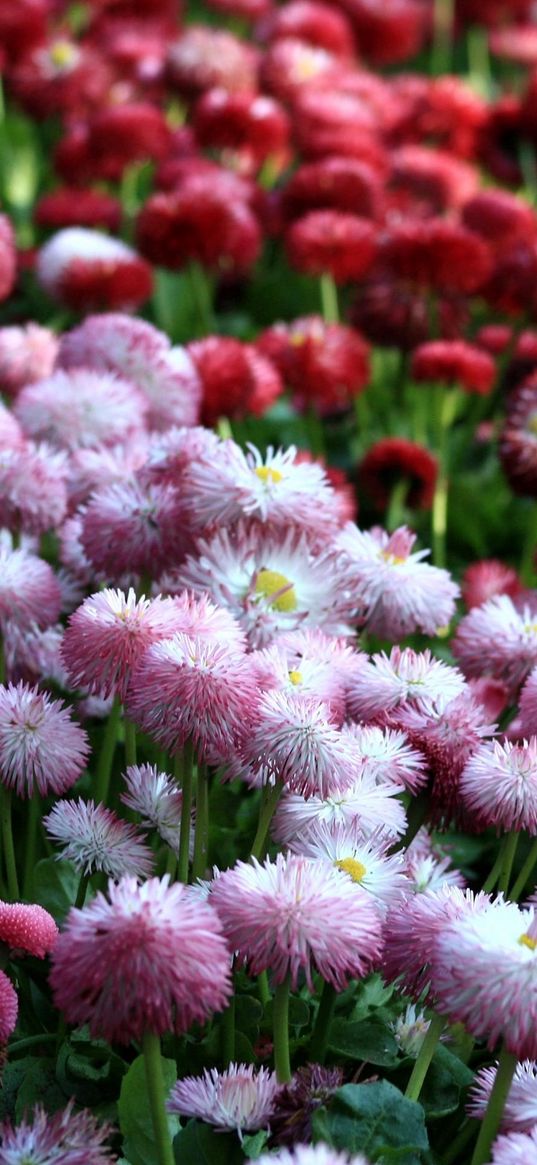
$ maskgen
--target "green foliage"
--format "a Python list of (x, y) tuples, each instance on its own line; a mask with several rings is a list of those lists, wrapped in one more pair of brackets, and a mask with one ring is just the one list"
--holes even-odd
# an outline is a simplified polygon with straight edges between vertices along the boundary
[[(123, 1138), (123, 1151), (126, 1155), (130, 1165), (159, 1165), (147, 1092), (144, 1057), (140, 1055), (131, 1065), (123, 1079), (118, 1104), (118, 1115), (120, 1128)], [(176, 1062), (162, 1057), (162, 1068), (166, 1093), (170, 1091), (177, 1078)], [(177, 1132), (178, 1119), (170, 1116), (168, 1120), (171, 1137)]]
[(384, 1080), (360, 1085), (352, 1084), (345, 1085), (335, 1093), (329, 1105), (319, 1109), (313, 1118), (314, 1141), (324, 1141), (338, 1149), (344, 1149), (351, 1153), (363, 1152), (374, 1162), (397, 1162), (401, 1165), (419, 1165), (424, 1159), (423, 1155), (428, 1149), (429, 1145), (422, 1106), (405, 1098), (395, 1086)]

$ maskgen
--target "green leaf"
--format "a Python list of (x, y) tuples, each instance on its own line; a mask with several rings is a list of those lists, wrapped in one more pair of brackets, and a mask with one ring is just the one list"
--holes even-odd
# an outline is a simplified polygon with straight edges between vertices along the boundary
[(324, 1141), (338, 1149), (345, 1149), (352, 1154), (361, 1151), (373, 1161), (398, 1161), (403, 1165), (416, 1165), (422, 1159), (420, 1154), (428, 1149), (428, 1139), (424, 1121), (424, 1112), (420, 1105), (405, 1098), (397, 1088), (385, 1080), (368, 1084), (343, 1086), (334, 1095), (328, 1107), (319, 1109), (313, 1118), (314, 1141)]
[(390, 985), (386, 986), (382, 978), (377, 972), (360, 984), (356, 1000), (351, 1015), (351, 1020), (358, 1020), (364, 1018), (374, 1011), (385, 1006), (393, 996), (394, 988)]
[(31, 898), (49, 911), (58, 923), (62, 922), (75, 900), (80, 878), (72, 863), (64, 860), (58, 861), (54, 858), (46, 858), (37, 863), (33, 872), (33, 882)]
[(471, 1084), (474, 1078), (473, 1072), (456, 1056), (448, 1049), (440, 1045), (437, 1050), (428, 1071), (420, 1096), (420, 1102), (423, 1106), (429, 1118), (438, 1118), (449, 1114), (458, 1108), (461, 1098), (461, 1092)]
[(17, 1063), (25, 1066), (24, 1076), (18, 1089), (15, 1107), (15, 1118), (18, 1123), (26, 1113), (31, 1113), (34, 1107), (38, 1103), (42, 1104), (49, 1113), (64, 1107), (67, 1101), (67, 1095), (61, 1088), (56, 1079), (54, 1061), (49, 1058), (27, 1057)]
[(360, 1022), (355, 1022), (336, 1018), (332, 1023), (330, 1030), (329, 1047), (332, 1051), (355, 1060), (361, 1060), (386, 1067), (392, 1067), (398, 1062), (399, 1056), (398, 1046), (392, 1033), (386, 1026), (375, 1020), (367, 1020)]
[[(118, 1106), (118, 1114), (120, 1129), (124, 1139), (122, 1149), (132, 1165), (159, 1165), (148, 1098), (145, 1072), (144, 1057), (140, 1055), (131, 1065), (122, 1082)], [(165, 1088), (167, 1096), (177, 1078), (176, 1062), (162, 1057), (162, 1068)], [(168, 1121), (171, 1138), (176, 1134), (178, 1123), (177, 1118), (169, 1116)]]
[(258, 1158), (264, 1152), (268, 1138), (268, 1134), (266, 1130), (261, 1130), (254, 1134), (243, 1136), (242, 1147), (243, 1151), (246, 1157), (252, 1159)]
[[(244, 1158), (236, 1133), (228, 1133), (218, 1132), (211, 1126), (202, 1123), (196, 1120), (192, 1120), (179, 1132), (174, 1141), (174, 1154), (177, 1165), (242, 1165)], [(132, 1165), (137, 1165), (133, 1158)]]
[(252, 995), (237, 995), (235, 1001), (236, 1015), (236, 1025), (240, 1031), (244, 1032), (257, 1031), (263, 1014), (263, 1007), (259, 999)]

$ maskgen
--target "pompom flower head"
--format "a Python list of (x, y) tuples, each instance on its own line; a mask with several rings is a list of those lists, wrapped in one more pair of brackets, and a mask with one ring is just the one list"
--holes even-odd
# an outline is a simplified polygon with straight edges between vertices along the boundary
[(515, 744), (509, 741), (485, 743), (473, 753), (462, 772), (460, 790), (464, 803), (475, 817), (480, 827), (500, 826), (507, 831), (527, 830), (531, 835), (537, 834), (537, 737), (533, 736), (530, 740)]
[(0, 1125), (0, 1165), (25, 1165), (29, 1163), (43, 1165), (110, 1165), (117, 1159), (105, 1145), (111, 1131), (107, 1125), (99, 1125), (89, 1110), (85, 1109), (75, 1112), (71, 1101), (66, 1109), (49, 1116), (40, 1105), (35, 1106), (31, 1119), (27, 1114), (21, 1123), (15, 1127), (8, 1120)]
[(100, 870), (116, 881), (127, 875), (142, 878), (151, 873), (153, 868), (153, 858), (150, 850), (142, 841), (135, 827), (123, 821), (103, 805), (89, 801), (59, 801), (43, 821), (48, 836), (62, 845), (62, 857), (72, 862), (80, 873), (86, 876)]
[(146, 764), (139, 766), (128, 766), (125, 777), (127, 791), (121, 795), (121, 802), (139, 814), (145, 827), (154, 828), (175, 853), (179, 853), (180, 830), (182, 803), (182, 794), (173, 778), (166, 773), (158, 772), (156, 766)]
[(0, 687), (0, 781), (22, 797), (31, 797), (36, 789), (43, 796), (50, 792), (61, 794), (71, 787), (82, 773), (90, 751), (87, 736), (84, 730), (72, 720), (70, 711), (60, 700), (51, 700), (47, 694), (20, 682), (17, 686)]
[(13, 622), (22, 630), (27, 630), (33, 623), (42, 629), (58, 620), (61, 607), (61, 592), (59, 583), (50, 565), (41, 558), (23, 549), (11, 550), (1, 548), (0, 553), (0, 626), (4, 632), (8, 625)]
[(264, 1154), (258, 1159), (259, 1165), (370, 1165), (368, 1159), (361, 1154), (349, 1156), (347, 1152), (341, 1151), (322, 1143), (314, 1145), (296, 1145), (291, 1149), (283, 1148), (273, 1154)]
[(275, 1074), (264, 1068), (257, 1070), (251, 1065), (231, 1063), (223, 1073), (215, 1069), (205, 1070), (201, 1077), (190, 1076), (178, 1081), (172, 1089), (167, 1106), (169, 1111), (184, 1116), (196, 1117), (223, 1130), (234, 1129), (239, 1133), (259, 1130), (267, 1125), (273, 1110), (275, 1097), (279, 1087)]
[(64, 1012), (68, 1022), (76, 1024), (88, 1023), (93, 1036), (125, 1044), (147, 1032), (160, 1035), (167, 1031), (184, 1032), (194, 1021), (202, 1022), (212, 1013), (225, 1007), (231, 991), (229, 953), (218, 917), (210, 905), (194, 898), (182, 884), (169, 885), (169, 878), (159, 879), (153, 878), (139, 886), (134, 878), (124, 878), (117, 884), (109, 883), (107, 899), (101, 892), (84, 910), (72, 909), (54, 951), (51, 979), (56, 1005)]
[[(18, 999), (17, 994), (8, 976), (2, 971), (0, 971), (0, 1048), (6, 1044), (10, 1036), (15, 1029), (18, 1015)], [(1, 1149), (0, 1151), (0, 1162), (1, 1160)]]
[(314, 968), (340, 992), (350, 977), (363, 978), (378, 957), (381, 949), (380, 919), (371, 898), (337, 869), (293, 855), (285, 858), (280, 854), (273, 863), (268, 858), (262, 866), (254, 859), (249, 863), (240, 862), (217, 878), (210, 898), (219, 914), (230, 945), (255, 975), (270, 967), (275, 984), (281, 983), (289, 973), (293, 988), (297, 985), (299, 973), (303, 971), (310, 990)]
[(130, 247), (120, 240), (80, 227), (71, 227), (60, 231), (44, 244), (37, 257), (37, 276), (42, 287), (55, 300), (75, 310), (107, 309), (133, 310), (148, 298), (152, 290), (152, 275), (150, 266)]
[(12, 903), (0, 902), (0, 943), (5, 943), (12, 952), (23, 952), (42, 959), (53, 949), (58, 935), (58, 928), (53, 918), (44, 908), (37, 904)]

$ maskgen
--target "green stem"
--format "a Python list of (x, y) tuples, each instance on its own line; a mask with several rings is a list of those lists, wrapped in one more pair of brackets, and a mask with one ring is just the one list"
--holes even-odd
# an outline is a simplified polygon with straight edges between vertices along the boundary
[(537, 840), (535, 840), (532, 845), (523, 865), (510, 893), (510, 899), (515, 902), (519, 899), (531, 874), (537, 862)]
[(42, 1033), (22, 1038), (9, 1045), (9, 1058), (18, 1053), (24, 1051), (28, 1048), (42, 1044), (56, 1043), (57, 1037), (56, 1033)]
[(169, 846), (165, 867), (165, 871), (169, 876), (171, 881), (175, 880), (177, 869), (177, 856), (173, 849)]
[(210, 278), (204, 268), (196, 262), (192, 262), (188, 269), (191, 295), (197, 311), (199, 330), (199, 334), (203, 336), (210, 334), (215, 331), (215, 326), (213, 310), (213, 291)]
[(252, 847), (250, 856), (261, 861), (271, 820), (281, 793), (283, 786), (281, 782), (276, 782), (275, 786), (266, 786), (263, 792), (263, 796), (261, 804), (257, 830)]
[(402, 477), (395, 485), (392, 490), (385, 518), (385, 527), (389, 534), (403, 524), (403, 517), (405, 504), (409, 489), (410, 483), (408, 477)]
[(426, 791), (422, 791), (416, 795), (411, 797), (407, 810), (407, 826), (405, 834), (393, 848), (393, 852), (399, 852), (408, 848), (416, 836), (425, 821), (429, 808), (429, 798)]
[(520, 835), (519, 832), (511, 831), (504, 840), (502, 865), (499, 883), (499, 891), (507, 895), (512, 868), (515, 855)]
[(517, 1063), (517, 1056), (503, 1049), (501, 1053), (495, 1080), (482, 1123), (470, 1165), (483, 1165), (490, 1160), (490, 1149), (500, 1126), (505, 1102), (508, 1096)]
[(462, 1127), (459, 1133), (455, 1138), (451, 1145), (449, 1150), (442, 1158), (442, 1165), (457, 1165), (461, 1158), (461, 1153), (468, 1143), (473, 1137), (478, 1126), (478, 1121), (475, 1119), (469, 1119)]
[(121, 716), (121, 705), (118, 697), (115, 697), (106, 725), (98, 761), (95, 782), (95, 802), (105, 804), (108, 797), (114, 754), (116, 747)]
[(233, 432), (231, 424), (228, 417), (222, 415), (218, 420), (215, 427), (218, 436), (223, 440), (233, 440)]
[(12, 804), (11, 791), (0, 785), (0, 803), (1, 829), (8, 894), (12, 901), (18, 901), (20, 897), (12, 829), (11, 804)]
[(536, 572), (535, 557), (537, 550), (537, 505), (534, 501), (531, 505), (531, 511), (529, 517), (526, 536), (524, 542), (520, 565), (520, 576), (523, 583), (530, 587), (534, 585)]
[(145, 1032), (142, 1042), (148, 1098), (151, 1115), (158, 1165), (175, 1165), (173, 1150), (165, 1107), (165, 1093), (159, 1037), (150, 1032)]
[(24, 863), (23, 884), (23, 898), (31, 898), (30, 889), (31, 891), (33, 873), (36, 861), (36, 852), (38, 828), (41, 816), (41, 800), (35, 795), (29, 799), (26, 835), (25, 842), (26, 846)]
[(414, 1101), (418, 1100), (429, 1068), (438, 1045), (441, 1036), (446, 1026), (444, 1017), (435, 1014), (430, 1022), (430, 1024), (414, 1066), (405, 1091), (406, 1098)]
[(260, 1001), (264, 1006), (270, 1001), (271, 997), (268, 981), (267, 971), (261, 971), (257, 978), (258, 990)]
[(320, 278), (320, 293), (322, 313), (324, 321), (328, 324), (339, 323), (340, 319), (338, 292), (335, 282), (331, 274), (324, 272)]
[(233, 996), (229, 1005), (223, 1013), (221, 1019), (221, 1037), (222, 1059), (225, 1068), (235, 1060), (235, 996)]
[(483, 892), (488, 893), (492, 892), (496, 885), (500, 876), (503, 862), (503, 847), (505, 839), (504, 839), (501, 844), (492, 868), (482, 888)]
[(312, 454), (316, 457), (323, 456), (325, 451), (323, 424), (321, 419), (314, 407), (309, 407), (305, 414), (306, 426), (308, 441)]
[(458, 389), (447, 390), (441, 386), (433, 397), (433, 407), (435, 411), (436, 447), (438, 462), (438, 473), (432, 505), (432, 539), (434, 564), (439, 567), (444, 567), (446, 562), (446, 546), (448, 495), (448, 453), (449, 449), (448, 434), (455, 415), (458, 398)]
[(75, 900), (74, 907), (81, 910), (85, 902), (90, 878), (88, 874), (82, 873), (80, 879)]
[(431, 57), (431, 72), (434, 77), (450, 72), (452, 61), (454, 14), (454, 0), (434, 0), (434, 14), (433, 19), (434, 23), (433, 42)]
[(207, 765), (201, 761), (198, 766), (196, 802), (196, 809), (195, 832), (192, 875), (193, 879), (202, 878), (206, 871), (208, 850), (209, 814), (209, 787)]
[(288, 974), (284, 981), (276, 987), (273, 1006), (273, 1036), (275, 1069), (279, 1083), (287, 1083), (291, 1078), (288, 1026), (290, 978)]
[(322, 1064), (324, 1063), (336, 1001), (336, 992), (334, 987), (326, 981), (324, 981), (318, 1010), (311, 1038), (309, 1056), (312, 1062)]
[(175, 777), (182, 790), (182, 800), (179, 853), (177, 875), (178, 881), (188, 883), (191, 821), (193, 786), (193, 746), (191, 740), (187, 740), (182, 753), (177, 755), (175, 761)]
[(136, 727), (133, 722), (125, 717), (123, 722), (124, 728), (124, 734), (125, 756), (126, 767), (135, 766), (137, 758), (136, 733)]

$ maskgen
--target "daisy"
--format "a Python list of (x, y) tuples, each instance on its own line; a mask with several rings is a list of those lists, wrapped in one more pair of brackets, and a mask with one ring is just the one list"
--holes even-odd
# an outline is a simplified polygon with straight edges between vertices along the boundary
[(354, 672), (348, 694), (348, 704), (351, 715), (358, 720), (369, 721), (381, 716), (394, 716), (407, 706), (414, 706), (417, 710), (427, 712), (435, 706), (443, 706), (465, 689), (464, 678), (458, 670), (434, 658), (429, 650), (419, 653), (410, 648), (393, 647), (388, 657), (384, 652), (374, 655)]
[(112, 811), (100, 804), (92, 802), (79, 801), (59, 801), (42, 821), (49, 837), (62, 845), (61, 857), (72, 862), (79, 873), (88, 876), (99, 870), (116, 881), (127, 875), (142, 878), (152, 873), (154, 863), (152, 853), (139, 836), (136, 827), (123, 821)]
[(52, 450), (49, 446), (28, 441), (19, 447), (3, 447), (0, 453), (0, 524), (10, 529), (38, 536), (59, 526), (65, 517), (67, 508), (67, 494), (66, 485), (67, 467), (64, 453)]
[(24, 953), (42, 959), (53, 949), (58, 936), (58, 928), (50, 913), (38, 904), (0, 902), (0, 941), (8, 947), (11, 953)]
[(24, 549), (10, 550), (0, 546), (0, 627), (4, 630), (10, 622), (14, 621), (21, 630), (26, 630), (34, 623), (40, 628), (44, 628), (57, 621), (61, 608), (61, 592), (59, 583), (50, 565), (42, 559)]
[(143, 825), (156, 830), (161, 838), (178, 856), (182, 805), (182, 794), (173, 778), (166, 773), (158, 772), (156, 766), (145, 764), (140, 766), (131, 766), (126, 770), (125, 781), (128, 792), (121, 794), (121, 802), (140, 815)]
[(255, 1131), (267, 1127), (274, 1106), (274, 1102), (279, 1086), (276, 1075), (265, 1068), (256, 1069), (251, 1065), (232, 1063), (221, 1073), (217, 1069), (205, 1070), (201, 1076), (189, 1076), (178, 1081), (172, 1089), (167, 1105), (168, 1111), (183, 1116), (195, 1117), (222, 1130), (234, 1129), (239, 1133)]
[(38, 251), (35, 270), (37, 279), (42, 288), (56, 301), (81, 312), (100, 307), (134, 310), (150, 296), (153, 284), (150, 266), (129, 246), (121, 240), (104, 234), (77, 226), (58, 231)]
[(163, 485), (145, 485), (139, 478), (123, 482), (117, 481), (96, 491), (81, 512), (80, 543), (94, 570), (103, 574), (106, 579), (116, 581), (125, 573), (154, 575), (181, 560), (184, 549), (184, 538), (182, 530), (180, 498), (174, 487)]
[(525, 736), (533, 735), (537, 735), (537, 667), (535, 667), (528, 677), (521, 692), (519, 704), (519, 711), (522, 730)]
[(296, 1144), (290, 1149), (285, 1148), (279, 1149), (276, 1153), (264, 1154), (258, 1158), (258, 1165), (371, 1165), (363, 1154), (350, 1155), (345, 1151), (340, 1151), (321, 1142), (314, 1145)]
[(25, 433), (30, 437), (49, 441), (52, 445), (71, 450), (80, 447), (97, 447), (132, 440), (143, 428), (146, 403), (135, 387), (111, 373), (100, 373), (85, 369), (76, 369), (69, 372), (59, 370), (46, 379), (25, 387), (18, 396), (15, 408), (15, 413)]
[(417, 893), (424, 893), (428, 891), (435, 893), (445, 886), (457, 886), (464, 889), (466, 884), (464, 877), (461, 872), (452, 866), (450, 856), (437, 847), (430, 834), (422, 827), (404, 853), (405, 863), (405, 871), (411, 883), (412, 890)]
[(352, 740), (360, 765), (360, 770), (363, 778), (371, 778), (379, 785), (396, 785), (414, 794), (427, 782), (426, 760), (422, 753), (411, 746), (405, 733), (391, 728), (385, 728), (375, 725), (350, 724), (345, 726), (344, 731)]
[(71, 717), (71, 711), (58, 700), (53, 700), (45, 693), (19, 682), (16, 687), (10, 684), (7, 688), (0, 685), (0, 781), (9, 788), (13, 788), (20, 797), (27, 798), (32, 796), (36, 787), (39, 794), (44, 796), (51, 792), (62, 794), (74, 784), (84, 769), (90, 750), (86, 732)]
[(325, 822), (333, 827), (339, 824), (347, 830), (352, 829), (356, 837), (367, 837), (379, 829), (384, 830), (386, 837), (395, 840), (404, 834), (406, 827), (406, 814), (398, 795), (404, 789), (400, 785), (379, 784), (370, 776), (360, 776), (348, 788), (342, 789), (323, 799), (319, 796), (306, 797), (285, 791), (275, 811), (271, 829), (274, 838), (280, 845), (292, 845), (296, 837), (309, 838), (317, 823)]
[[(537, 1065), (534, 1061), (526, 1060), (518, 1063), (503, 1111), (501, 1129), (504, 1133), (513, 1132), (530, 1132), (537, 1124)], [(498, 1064), (478, 1069), (469, 1091), (467, 1111), (471, 1117), (483, 1119), (495, 1080)]]
[[(16, 1027), (18, 1015), (18, 996), (8, 976), (2, 971), (0, 971), (0, 1048), (5, 1046)], [(2, 1151), (0, 1148), (0, 1165), (3, 1165), (2, 1160)], [(3, 1130), (0, 1125), (0, 1137)], [(7, 1161), (5, 1165), (11, 1165)]]
[(537, 1165), (537, 1125), (526, 1133), (511, 1133), (499, 1136), (492, 1146), (492, 1156), (491, 1165)]
[(452, 643), (452, 650), (465, 674), (478, 677), (485, 673), (507, 683), (513, 696), (537, 662), (537, 616), (529, 603), (520, 607), (506, 594), (494, 597), (479, 607), (474, 608), (460, 621)]
[(383, 834), (371, 835), (367, 840), (358, 838), (354, 830), (340, 825), (331, 825), (326, 822), (317, 822), (307, 838), (295, 837), (290, 847), (293, 852), (312, 859), (328, 861), (372, 895), (383, 916), (389, 907), (397, 904), (408, 889), (408, 881), (405, 871), (403, 854), (388, 856), (387, 851), (390, 843)]
[(25, 1165), (30, 1162), (42, 1165), (110, 1165), (117, 1159), (105, 1145), (112, 1129), (105, 1125), (99, 1125), (88, 1109), (73, 1112), (74, 1102), (70, 1101), (66, 1108), (51, 1115), (47, 1114), (41, 1105), (35, 1105), (31, 1118), (27, 1113), (19, 1125), (15, 1126), (9, 1121), (4, 1121), (0, 1126), (0, 1165)]
[(518, 744), (508, 741), (501, 743), (497, 741), (484, 744), (475, 751), (463, 770), (460, 785), (461, 797), (481, 829), (490, 826), (500, 826), (507, 831), (527, 830), (533, 836), (537, 831), (537, 736)]

